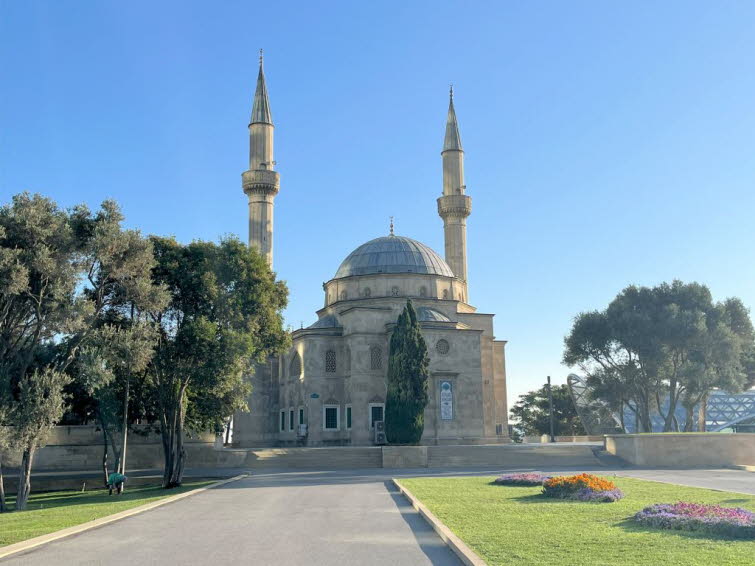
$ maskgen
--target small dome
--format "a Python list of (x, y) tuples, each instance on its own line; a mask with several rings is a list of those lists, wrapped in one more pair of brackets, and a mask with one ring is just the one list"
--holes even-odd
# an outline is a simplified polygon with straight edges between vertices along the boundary
[(364, 275), (384, 273), (407, 273), (430, 274), (451, 277), (455, 276), (448, 265), (437, 253), (427, 246), (415, 240), (405, 237), (391, 235), (374, 239), (360, 246), (350, 253), (342, 263), (334, 277), (336, 279), (359, 275)]
[(452, 322), (446, 315), (439, 311), (429, 307), (417, 307), (417, 313), (418, 321), (423, 322)]
[(317, 328), (335, 328), (340, 326), (337, 321), (336, 317), (331, 314), (323, 317), (308, 327), (308, 328), (312, 329)]

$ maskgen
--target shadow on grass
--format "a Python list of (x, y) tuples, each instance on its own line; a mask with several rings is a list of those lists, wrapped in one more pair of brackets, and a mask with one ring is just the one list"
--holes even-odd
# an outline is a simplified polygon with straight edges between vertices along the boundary
[(666, 535), (684, 539), (737, 542), (752, 542), (752, 539), (745, 539), (733, 536), (729, 536), (721, 535), (699, 531), (691, 531), (672, 529), (663, 529), (639, 524), (635, 522), (633, 517), (628, 517), (617, 523), (615, 526), (629, 533), (649, 533)]
[[(32, 493), (28, 503), (27, 511), (35, 511), (41, 509), (45, 509), (65, 507), (73, 507), (81, 505), (95, 505), (156, 498), (168, 496), (199, 487), (207, 482), (185, 483), (180, 489), (163, 489), (158, 485), (134, 487), (126, 490), (123, 494), (118, 495), (114, 493), (111, 497), (105, 489), (92, 490), (85, 492), (76, 491), (66, 492), (50, 492), (36, 494)], [(15, 497), (11, 495), (8, 499), (8, 505), (12, 509), (15, 502)]]
[(583, 502), (578, 502), (573, 500), (557, 498), (547, 497), (539, 492), (538, 493), (512, 498), (512, 501), (516, 501), (517, 503), (528, 504), (540, 504), (573, 503), (585, 503)]

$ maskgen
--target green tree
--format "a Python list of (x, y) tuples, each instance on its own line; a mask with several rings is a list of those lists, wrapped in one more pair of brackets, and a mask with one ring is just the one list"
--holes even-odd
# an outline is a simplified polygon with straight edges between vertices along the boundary
[(129, 300), (139, 302), (144, 298), (143, 293), (152, 288), (149, 270), (153, 256), (149, 244), (135, 231), (121, 229), (122, 216), (115, 202), (105, 201), (95, 214), (83, 205), (64, 212), (51, 200), (38, 195), (24, 193), (14, 196), (10, 204), (0, 207), (0, 362), (0, 390), (5, 406), (6, 423), (11, 424), (10, 445), (23, 453), (16, 508), (24, 509), (30, 492), (30, 475), (35, 451), (43, 445), (50, 430), (61, 416), (64, 406), (62, 390), (70, 380), (66, 372), (81, 348), (90, 342), (106, 311)]
[[(73, 366), (78, 394), (87, 397), (86, 402), (99, 423), (103, 436), (103, 480), (107, 484), (109, 475), (108, 468), (109, 449), (113, 449), (114, 471), (126, 475), (127, 442), (129, 427), (135, 418), (147, 416), (132, 409), (132, 389), (143, 392), (147, 374), (147, 368), (152, 359), (157, 336), (153, 326), (142, 321), (132, 313), (130, 318), (120, 320), (118, 325), (109, 323), (100, 327), (90, 346), (82, 350)], [(117, 435), (122, 439), (118, 445)]]
[(185, 429), (222, 431), (223, 422), (234, 412), (246, 408), (246, 399), (250, 390), (246, 377), (252, 370), (253, 361), (261, 361), (288, 346), (290, 338), (283, 328), (281, 312), (287, 301), (287, 290), (284, 283), (277, 281), (264, 258), (235, 238), (224, 239), (218, 244), (197, 241), (183, 246), (173, 239), (152, 237), (157, 265), (153, 270), (153, 281), (169, 290), (170, 300), (166, 307), (151, 312), (150, 316), (158, 330), (156, 353), (149, 370), (159, 419), (165, 460), (163, 482), (164, 488), (181, 485), (186, 456), (183, 445)]
[(704, 400), (711, 388), (720, 388), (732, 392), (742, 391), (749, 379), (748, 361), (754, 348), (753, 331), (747, 310), (737, 298), (714, 304), (708, 287), (696, 283), (686, 284), (675, 280), (652, 288), (632, 286), (626, 288), (610, 303), (606, 310), (579, 314), (565, 342), (564, 364), (581, 368), (587, 375), (596, 395), (612, 406), (627, 406), (636, 412), (639, 430), (646, 433), (652, 430), (650, 411), (656, 409), (664, 419), (664, 431), (679, 430), (675, 411), (680, 403), (687, 408), (688, 418), (687, 427), (691, 427), (692, 407)]
[[(549, 402), (547, 392), (547, 388), (544, 386), (539, 389), (520, 396), (518, 400), (511, 410), (511, 415), (526, 435), (541, 435), (550, 433), (550, 421)], [(586, 434), (575, 408), (567, 385), (553, 385), (552, 390), (554, 417), (554, 431), (555, 435), (573, 436)]]
[(396, 444), (415, 444), (420, 442), (424, 429), (424, 411), (429, 399), (428, 394), (429, 360), (427, 349), (413, 305), (409, 299), (398, 320), (390, 340), (390, 348), (387, 374), (386, 423), (386, 435), (388, 442)]

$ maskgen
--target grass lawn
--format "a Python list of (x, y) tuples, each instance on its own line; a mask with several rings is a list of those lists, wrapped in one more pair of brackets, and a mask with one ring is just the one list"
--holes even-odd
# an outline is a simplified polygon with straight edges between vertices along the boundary
[(413, 478), (399, 480), (449, 528), (491, 565), (535, 564), (540, 565), (697, 565), (714, 566), (755, 564), (755, 541), (728, 539), (688, 532), (655, 530), (635, 525), (629, 519), (642, 508), (653, 503), (685, 501), (721, 504), (755, 510), (755, 496), (658, 483), (606, 475), (626, 494), (624, 500), (612, 503), (596, 503), (574, 502), (545, 498), (540, 495), (541, 487), (514, 487), (490, 485), (494, 477), (436, 478)]
[[(126, 487), (124, 494), (109, 496), (107, 490), (93, 490), (85, 492), (67, 491), (36, 493), (31, 494), (26, 511), (4, 513), (0, 514), (0, 547), (100, 518), (169, 496), (188, 491), (213, 483), (209, 480), (199, 482), (187, 482), (180, 488), (164, 490), (157, 486)], [(10, 497), (9, 503), (12, 508), (14, 498)]]

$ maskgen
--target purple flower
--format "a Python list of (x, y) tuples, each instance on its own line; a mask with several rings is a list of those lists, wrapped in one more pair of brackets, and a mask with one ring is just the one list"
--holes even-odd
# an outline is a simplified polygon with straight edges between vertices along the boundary
[(641, 524), (657, 528), (705, 532), (720, 535), (738, 538), (755, 539), (755, 513), (745, 509), (687, 502), (680, 502), (673, 504), (656, 504), (645, 508), (635, 515), (635, 521)]
[(537, 486), (542, 485), (543, 482), (552, 476), (547, 476), (537, 472), (525, 472), (527, 473), (505, 474), (495, 479), (493, 483), (499, 485), (524, 486)]
[(598, 491), (588, 488), (583, 488), (575, 494), (574, 498), (580, 501), (607, 502), (614, 502), (623, 498), (624, 496), (623, 492), (619, 489), (608, 490), (604, 491)]

